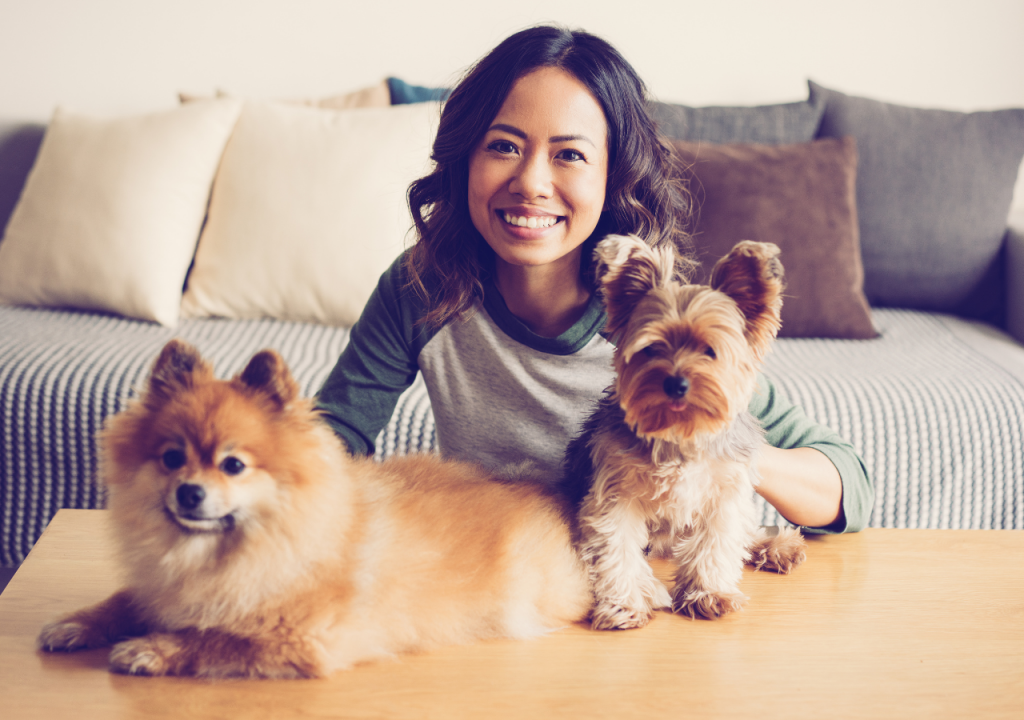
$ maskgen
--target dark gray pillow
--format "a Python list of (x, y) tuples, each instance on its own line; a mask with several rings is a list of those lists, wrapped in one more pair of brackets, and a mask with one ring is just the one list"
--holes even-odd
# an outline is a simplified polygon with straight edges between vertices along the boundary
[(739, 107), (695, 107), (657, 102), (650, 103), (652, 114), (662, 134), (672, 139), (721, 144), (731, 143), (792, 144), (813, 140), (825, 108), (821, 100), (804, 101), (774, 105)]
[(818, 137), (856, 137), (859, 159), (856, 191), (866, 295), (873, 305), (948, 311), (998, 322), (1005, 291), (1001, 269), (1001, 251), (1014, 186), (1024, 150), (1024, 108), (970, 113), (905, 107), (846, 95), (810, 82), (810, 96), (826, 106)]
[(32, 123), (6, 123), (0, 123), (0, 238), (2, 238), (9, 218), (20, 197), (22, 189), (38, 153), (46, 129), (44, 125)]

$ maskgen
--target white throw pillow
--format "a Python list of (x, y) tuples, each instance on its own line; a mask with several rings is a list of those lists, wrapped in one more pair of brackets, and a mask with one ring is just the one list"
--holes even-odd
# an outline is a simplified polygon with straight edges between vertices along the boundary
[(272, 103), (246, 102), (229, 142), (214, 184), (209, 212), (183, 300), (182, 312), (187, 317), (216, 316), (235, 318), (269, 317), (346, 326), (354, 323), (383, 272), (402, 251), (412, 223), (405, 196), (409, 184), (429, 171), (431, 146), (439, 117), (439, 104), (429, 103), (344, 110), (327, 110)]
[(194, 254), (218, 163), (242, 106), (240, 101), (227, 99), (198, 102), (163, 112), (126, 118), (96, 119), (57, 110), (48, 128), (38, 155), (0, 245), (0, 302), (106, 311), (172, 326), (177, 323), (185, 277)]

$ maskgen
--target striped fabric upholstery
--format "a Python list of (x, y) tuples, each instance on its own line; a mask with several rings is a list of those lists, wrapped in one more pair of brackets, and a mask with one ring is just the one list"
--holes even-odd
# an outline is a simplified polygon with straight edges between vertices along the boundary
[[(922, 313), (878, 310), (875, 316), (884, 338), (871, 341), (783, 340), (770, 356), (767, 371), (783, 391), (815, 417), (849, 438), (862, 454), (875, 481), (877, 500), (871, 525), (887, 527), (1024, 528), (1024, 476), (1021, 431), (1024, 414), (1024, 372), (1017, 376), (973, 347), (974, 342), (951, 330), (948, 320)], [(167, 340), (176, 335), (196, 345), (222, 377), (239, 371), (252, 354), (268, 346), (279, 351), (289, 364), (304, 394), (313, 394), (323, 382), (348, 339), (347, 329), (277, 321), (186, 320), (176, 330), (102, 315), (23, 308), (0, 309), (0, 565), (20, 563), (57, 509), (102, 507), (104, 493), (92, 481), (96, 465), (95, 434), (107, 416), (123, 408), (126, 400), (145, 380), (151, 362)], [(379, 456), (431, 450), (436, 438), (426, 389), (419, 380), (404, 394), (392, 420), (378, 439)], [(762, 522), (779, 523), (776, 512), (762, 503)], [(1024, 350), (1006, 341), (999, 341), (1011, 355)]]

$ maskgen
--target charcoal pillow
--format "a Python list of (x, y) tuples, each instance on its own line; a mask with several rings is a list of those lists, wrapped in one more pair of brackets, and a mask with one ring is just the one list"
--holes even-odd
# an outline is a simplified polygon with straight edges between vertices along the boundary
[(660, 132), (668, 138), (696, 142), (731, 143), (791, 144), (813, 140), (825, 107), (819, 99), (812, 99), (807, 101), (773, 105), (741, 107), (691, 107), (684, 105), (652, 102), (651, 110)]
[(847, 138), (774, 146), (751, 144), (724, 144), (673, 142), (680, 170), (700, 208), (693, 224), (694, 240), (702, 270), (697, 282), (706, 282), (712, 265), (742, 239), (770, 242), (779, 245), (788, 283), (782, 311), (782, 337), (815, 337), (865, 339), (876, 336), (862, 285), (863, 276), (859, 250), (855, 194), (857, 154), (854, 140)]
[(997, 320), (993, 315), (1002, 305), (1001, 251), (1012, 194), (1024, 150), (1024, 108), (970, 113), (905, 107), (847, 95), (810, 82), (811, 97), (825, 103), (819, 137), (855, 136), (859, 155), (857, 191), (861, 246), (865, 273), (865, 292), (872, 304), (953, 312)]

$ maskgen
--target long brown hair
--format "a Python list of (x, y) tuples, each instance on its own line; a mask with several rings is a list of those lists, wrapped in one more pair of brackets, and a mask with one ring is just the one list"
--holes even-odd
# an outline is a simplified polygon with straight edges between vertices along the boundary
[(660, 140), (649, 112), (646, 87), (629, 63), (607, 42), (587, 32), (546, 25), (529, 28), (507, 38), (469, 70), (444, 105), (432, 153), (436, 170), (409, 186), (408, 200), (419, 238), (407, 255), (406, 266), (411, 284), (428, 303), (429, 311), (423, 321), (434, 328), (471, 310), (476, 298), (483, 296), (481, 279), (493, 264), (493, 252), (471, 222), (468, 204), (469, 160), (517, 80), (537, 68), (558, 67), (582, 82), (600, 103), (608, 124), (609, 164), (605, 209), (591, 237), (584, 243), (582, 271), (590, 286), (593, 249), (597, 241), (609, 233), (636, 234), (654, 247), (668, 242), (678, 249), (684, 268), (692, 265), (689, 239), (682, 225), (689, 212), (689, 195), (672, 173), (672, 150)]

